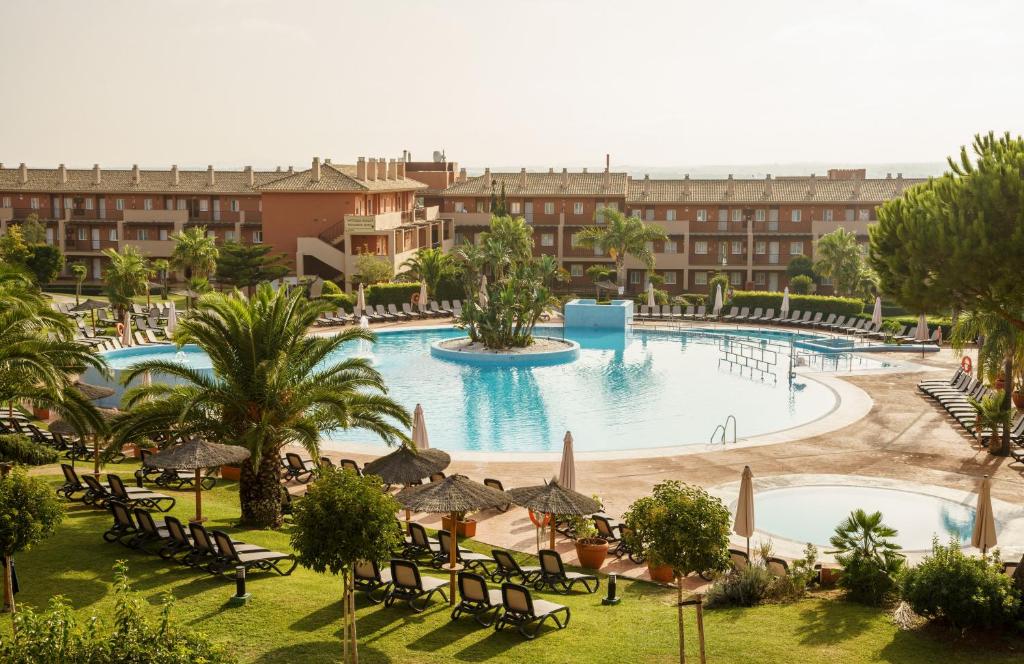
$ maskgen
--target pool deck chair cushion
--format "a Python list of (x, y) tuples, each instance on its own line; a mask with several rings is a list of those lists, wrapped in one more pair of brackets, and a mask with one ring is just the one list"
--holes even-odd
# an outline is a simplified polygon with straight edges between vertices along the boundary
[(442, 579), (421, 576), (419, 569), (415, 562), (399, 559), (392, 559), (390, 563), (391, 568), (392, 586), (384, 601), (385, 607), (391, 607), (398, 601), (404, 601), (416, 612), (423, 612), (435, 594), (440, 594), (443, 599), (447, 601), (448, 597), (445, 591), (449, 582)]
[(452, 610), (450, 617), (453, 621), (464, 615), (471, 615), (476, 622), (485, 628), (493, 625), (498, 613), (502, 607), (503, 599), (501, 589), (489, 589), (484, 577), (473, 572), (463, 571), (458, 574), (458, 587), (461, 602)]
[(539, 551), (540, 565), (540, 578), (533, 583), (536, 590), (541, 590), (546, 586), (563, 594), (568, 594), (577, 583), (582, 584), (588, 593), (594, 593), (599, 587), (599, 578), (595, 575), (565, 571), (564, 565), (559, 554), (555, 550), (546, 549)]
[(368, 600), (373, 604), (378, 604), (384, 600), (388, 594), (392, 585), (390, 569), (382, 570), (376, 561), (361, 560), (356, 562), (353, 568), (354, 585), (356, 589), (365, 592)]
[(500, 631), (506, 627), (516, 627), (520, 634), (529, 640), (535, 638), (548, 620), (559, 629), (563, 629), (569, 625), (571, 614), (568, 607), (544, 600), (533, 600), (528, 588), (519, 584), (503, 583), (502, 588), (503, 611), (495, 624), (495, 630)]

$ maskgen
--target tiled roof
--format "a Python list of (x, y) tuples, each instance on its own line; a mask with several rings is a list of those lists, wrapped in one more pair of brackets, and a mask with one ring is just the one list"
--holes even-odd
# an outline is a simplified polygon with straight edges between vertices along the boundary
[(503, 183), (507, 196), (596, 196), (625, 197), (628, 178), (626, 173), (607, 173), (603, 172), (530, 172), (525, 174), (521, 172), (495, 172), (467, 179), (465, 182), (457, 182), (444, 191), (444, 196), (490, 196), (493, 182), (495, 191), (500, 192)]
[(65, 193), (163, 193), (256, 194), (255, 188), (282, 177), (283, 173), (271, 171), (253, 171), (254, 186), (250, 186), (248, 173), (244, 171), (214, 171), (214, 184), (208, 184), (208, 172), (204, 170), (178, 170), (178, 184), (175, 184), (172, 170), (139, 170), (139, 183), (134, 182), (133, 169), (101, 169), (101, 183), (95, 184), (94, 170), (90, 169), (65, 169), (63, 180), (58, 169), (27, 169), (27, 182), (22, 183), (20, 168), (4, 167), (0, 172), (0, 191), (23, 191)]
[(803, 177), (784, 177), (769, 179), (633, 179), (630, 183), (626, 204), (691, 203), (804, 203), (857, 201), (880, 202), (896, 197), (907, 188), (924, 181), (923, 179), (896, 178), (872, 179), (835, 179), (807, 176)]
[(397, 179), (361, 180), (356, 178), (356, 166), (324, 163), (321, 167), (321, 176), (319, 180), (314, 180), (312, 168), (271, 181), (259, 187), (260, 191), (321, 192), (402, 191), (424, 189), (428, 186), (411, 178)]

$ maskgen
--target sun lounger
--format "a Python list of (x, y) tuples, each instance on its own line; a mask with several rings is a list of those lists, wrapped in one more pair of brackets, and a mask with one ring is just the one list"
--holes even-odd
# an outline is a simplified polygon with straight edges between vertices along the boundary
[(559, 630), (567, 627), (570, 621), (571, 613), (568, 607), (544, 600), (534, 600), (531, 596), (529, 589), (521, 585), (509, 583), (503, 583), (502, 588), (503, 609), (495, 624), (495, 630), (500, 631), (507, 627), (515, 627), (521, 635), (528, 639), (534, 639), (549, 619)]
[(692, 305), (688, 305), (685, 309), (682, 314), (682, 319), (687, 320), (693, 320), (695, 317), (695, 307)]
[(440, 552), (440, 546), (437, 541), (428, 537), (425, 528), (421, 525), (410, 521), (407, 528), (409, 539), (403, 551), (403, 557), (413, 560), (417, 560), (425, 556), (432, 560), (434, 556)]
[(541, 572), (540, 578), (534, 583), (534, 588), (540, 590), (547, 586), (554, 590), (567, 595), (577, 583), (582, 584), (588, 593), (594, 593), (599, 587), (599, 578), (595, 575), (566, 571), (559, 553), (549, 549), (543, 549), (539, 553)]
[(775, 576), (780, 577), (788, 576), (789, 574), (788, 562), (783, 559), (775, 557), (769, 557), (766, 562), (766, 566), (768, 571)]
[(813, 325), (816, 327), (823, 328), (823, 329), (835, 322), (836, 318), (836, 314), (830, 313), (826, 319), (820, 320)]
[(756, 307), (750, 315), (745, 317), (746, 322), (756, 322), (760, 320), (763, 314), (763, 307)]
[(484, 627), (489, 627), (493, 625), (502, 607), (503, 600), (501, 590), (488, 588), (485, 578), (476, 573), (463, 571), (458, 574), (458, 587), (461, 602), (451, 611), (450, 620), (456, 620), (463, 615), (470, 615), (479, 624)]
[(118, 501), (110, 501), (109, 505), (114, 521), (112, 527), (103, 533), (102, 538), (109, 543), (117, 542), (129, 547), (128, 541), (137, 534), (138, 529), (132, 518), (128, 508), (125, 504)]
[(176, 503), (176, 499), (169, 495), (149, 491), (143, 488), (126, 488), (119, 476), (108, 473), (107, 478), (111, 496), (115, 500), (122, 502), (132, 507), (142, 507), (159, 511), (166, 512), (172, 509)]
[[(456, 562), (461, 564), (468, 570), (490, 576), (492, 572), (487, 565), (495, 565), (494, 559), (484, 554), (464, 550), (456, 545)], [(452, 545), (451, 536), (447, 530), (438, 530), (439, 551), (434, 555), (432, 563), (434, 567), (440, 568), (449, 564), (449, 557)]]
[(299, 455), (295, 453), (289, 452), (285, 454), (284, 465), (284, 477), (285, 481), (293, 479), (301, 483), (308, 483), (313, 477), (315, 469), (307, 466), (305, 460)]
[(731, 307), (728, 314), (721, 316), (722, 321), (730, 320), (736, 317), (738, 313), (739, 309), (738, 307)]
[(789, 319), (791, 312), (793, 316), (799, 317), (800, 313), (799, 311), (790, 312), (786, 311), (781, 311), (779, 316), (771, 320), (771, 322), (777, 324), (783, 324)]
[(376, 561), (361, 561), (356, 562), (353, 567), (354, 588), (365, 593), (368, 600), (373, 604), (379, 604), (385, 599), (392, 585), (390, 569), (381, 570)]
[(492, 557), (496, 565), (490, 577), (492, 581), (511, 581), (518, 579), (527, 584), (533, 583), (541, 577), (541, 568), (537, 566), (521, 566), (509, 552), (501, 549), (492, 549)]
[[(498, 491), (504, 492), (505, 491), (502, 484), (499, 480), (491, 478), (486, 478), (482, 481), (484, 485), (492, 488)], [(500, 507), (494, 508), (501, 512), (507, 512), (510, 507), (510, 504)]]
[(340, 459), (338, 463), (339, 468), (346, 470), (354, 470), (357, 474), (362, 475), (362, 470), (358, 464), (354, 460), (348, 459)]
[(453, 300), (452, 303), (453, 316), (457, 317), (461, 317), (463, 309), (461, 300)]
[(814, 327), (822, 320), (823, 316), (823, 312), (816, 312), (813, 318), (806, 317), (811, 313), (809, 311), (802, 320), (797, 323), (799, 326)]
[(425, 317), (425, 314), (421, 313), (417, 308), (415, 311), (410, 303), (402, 303), (402, 312), (410, 319), (420, 319)]
[(410, 320), (411, 316), (402, 311), (399, 311), (396, 304), (392, 303), (387, 306), (387, 312), (397, 320)]
[(768, 308), (766, 312), (755, 320), (752, 316), (751, 321), (752, 322), (770, 323), (774, 319), (775, 315), (775, 310), (772, 308)]
[(391, 607), (398, 601), (405, 601), (409, 607), (418, 613), (424, 611), (434, 595), (439, 594), (445, 600), (449, 599), (444, 589), (448, 586), (448, 581), (430, 577), (422, 577), (419, 569), (415, 562), (393, 558), (390, 563), (391, 570), (392, 586), (384, 600), (384, 606)]
[(294, 555), (277, 552), (270, 550), (242, 551), (238, 548), (244, 544), (234, 542), (225, 532), (213, 529), (210, 533), (216, 545), (218, 553), (218, 558), (213, 567), (223, 573), (228, 572), (233, 573), (235, 567), (240, 566), (245, 568), (247, 572), (251, 569), (255, 569), (274, 572), (282, 576), (289, 576), (298, 564)]
[(447, 300), (441, 300), (441, 310), (445, 312), (445, 314), (451, 316), (455, 315), (455, 311), (451, 303)]
[(83, 500), (83, 496), (74, 497), (74, 494), (81, 492), (85, 493), (89, 490), (80, 480), (72, 467), (66, 464), (61, 464), (61, 468), (65, 479), (64, 483), (56, 489), (56, 493), (71, 501), (79, 501)]

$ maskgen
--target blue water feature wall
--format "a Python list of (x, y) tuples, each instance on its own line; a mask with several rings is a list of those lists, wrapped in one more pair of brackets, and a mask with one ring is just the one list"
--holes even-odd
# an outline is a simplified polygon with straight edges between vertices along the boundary
[(613, 300), (608, 304), (598, 304), (595, 299), (577, 299), (567, 302), (564, 309), (565, 328), (572, 328), (605, 329), (626, 331), (632, 323), (634, 306), (633, 300)]

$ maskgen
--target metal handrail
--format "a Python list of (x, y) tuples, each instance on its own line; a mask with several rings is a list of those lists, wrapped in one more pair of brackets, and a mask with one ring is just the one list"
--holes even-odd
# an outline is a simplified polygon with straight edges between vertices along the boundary
[(719, 442), (725, 445), (729, 422), (732, 421), (733, 425), (733, 438), (732, 443), (737, 443), (737, 420), (734, 415), (730, 414), (726, 419), (725, 423), (717, 425), (709, 440), (709, 444), (715, 442), (715, 437), (718, 433), (720, 429), (722, 433)]

